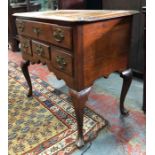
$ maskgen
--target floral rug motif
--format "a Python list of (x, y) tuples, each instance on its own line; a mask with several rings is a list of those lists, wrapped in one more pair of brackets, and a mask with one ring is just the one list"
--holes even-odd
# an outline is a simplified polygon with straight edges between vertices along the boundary
[[(9, 155), (54, 155), (59, 154), (63, 155), (70, 154), (76, 149), (75, 141), (77, 136), (77, 128), (75, 115), (73, 106), (72, 105), (70, 97), (58, 90), (54, 88), (47, 83), (43, 81), (36, 76), (30, 75), (32, 80), (33, 90), (33, 97), (29, 98), (26, 95), (28, 91), (28, 86), (19, 66), (12, 62), (9, 62), (9, 106), (8, 114), (9, 122), (8, 129), (9, 133), (8, 142)], [(99, 130), (106, 126), (106, 121), (101, 117), (88, 108), (85, 108), (84, 123), (84, 137), (85, 141), (89, 141), (95, 138)]]

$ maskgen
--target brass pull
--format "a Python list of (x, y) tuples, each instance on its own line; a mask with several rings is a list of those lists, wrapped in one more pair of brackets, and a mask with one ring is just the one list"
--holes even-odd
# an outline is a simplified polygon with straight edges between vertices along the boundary
[(64, 58), (60, 56), (56, 56), (56, 61), (58, 64), (60, 69), (63, 70), (64, 70), (66, 65), (67, 65), (67, 63)]
[(63, 30), (59, 28), (55, 28), (53, 31), (53, 36), (55, 40), (55, 41), (60, 42), (64, 40), (64, 31)]
[(17, 28), (19, 32), (23, 32), (25, 27), (24, 22), (18, 22), (17, 24)]
[(26, 52), (29, 47), (28, 43), (26, 42), (22, 44), (22, 48), (23, 52)]
[(38, 36), (40, 35), (41, 29), (39, 28), (33, 28), (33, 32)]
[(42, 47), (39, 45), (36, 47), (36, 53), (39, 57), (40, 56), (42, 55), (44, 51)]

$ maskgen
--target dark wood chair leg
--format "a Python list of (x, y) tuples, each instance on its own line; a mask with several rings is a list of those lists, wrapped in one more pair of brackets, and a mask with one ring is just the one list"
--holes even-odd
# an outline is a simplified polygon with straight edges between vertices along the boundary
[(127, 93), (131, 84), (132, 78), (132, 70), (130, 69), (126, 69), (128, 70), (123, 71), (120, 76), (123, 78), (123, 83), (120, 99), (120, 110), (121, 114), (126, 116), (130, 113), (124, 108), (124, 101)]
[(29, 87), (29, 90), (27, 96), (30, 97), (32, 96), (32, 86), (30, 77), (28, 69), (29, 64), (30, 66), (30, 61), (24, 61), (22, 62), (21, 63), (21, 68), (26, 80)]
[(85, 89), (80, 92), (78, 92), (74, 90), (70, 89), (70, 91), (69, 89), (70, 93), (73, 103), (74, 109), (75, 107), (75, 112), (77, 121), (78, 133), (78, 135), (76, 143), (77, 147), (81, 147), (84, 146), (83, 131), (83, 120), (84, 110), (85, 104), (88, 99), (88, 96), (90, 92), (91, 88), (90, 86), (89, 88)]

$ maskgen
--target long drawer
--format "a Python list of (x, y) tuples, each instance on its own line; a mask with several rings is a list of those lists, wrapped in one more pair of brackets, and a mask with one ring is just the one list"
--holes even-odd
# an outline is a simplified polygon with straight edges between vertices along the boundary
[(73, 48), (72, 47), (72, 28), (70, 27), (65, 26), (61, 26), (54, 24), (45, 23), (34, 21), (24, 20), (18, 19), (17, 18), (16, 23), (18, 34), (26, 36), (31, 37), (34, 39), (39, 39), (39, 40), (51, 43), (55, 45), (69, 49)]

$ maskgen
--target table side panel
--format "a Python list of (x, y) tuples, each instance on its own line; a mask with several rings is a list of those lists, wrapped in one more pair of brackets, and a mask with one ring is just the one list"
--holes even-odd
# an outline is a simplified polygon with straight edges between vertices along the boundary
[(122, 71), (128, 67), (128, 61), (130, 45), (131, 25), (132, 18), (130, 17), (125, 17), (123, 18), (119, 18), (96, 23), (88, 24), (83, 26), (83, 32), (84, 60), (83, 59), (84, 63), (83, 65), (84, 69), (84, 87), (86, 87), (92, 84), (94, 80), (102, 76), (106, 77), (111, 73), (117, 71)]

